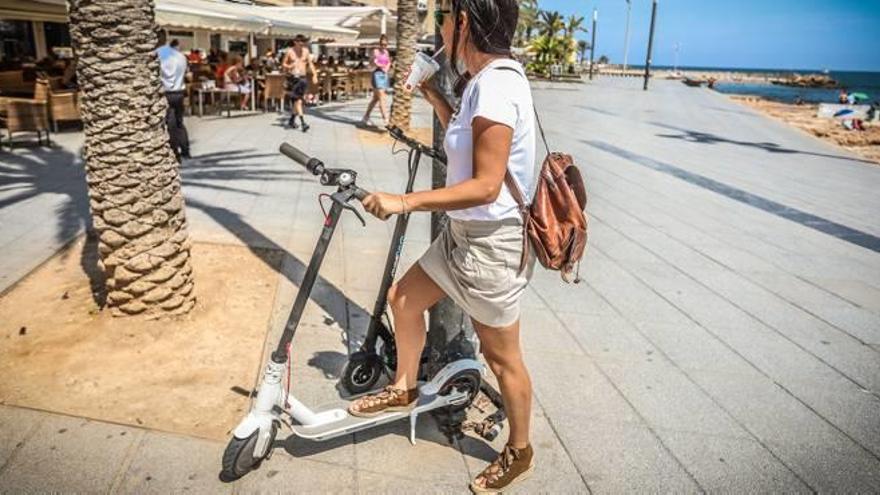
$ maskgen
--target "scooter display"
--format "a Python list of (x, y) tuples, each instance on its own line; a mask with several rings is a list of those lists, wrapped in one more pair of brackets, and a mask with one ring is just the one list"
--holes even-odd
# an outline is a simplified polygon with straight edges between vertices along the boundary
[[(298, 437), (321, 441), (352, 433), (404, 418), (410, 419), (410, 441), (415, 444), (415, 426), (419, 414), (443, 408), (466, 408), (480, 391), (484, 365), (475, 359), (463, 358), (448, 363), (429, 379), (419, 381), (419, 397), (414, 408), (407, 412), (391, 412), (368, 418), (354, 417), (341, 407), (313, 410), (301, 402), (283, 385), (284, 377), (289, 375), (290, 347), (338, 222), (344, 211), (353, 212), (365, 227), (364, 217), (351, 203), (365, 198), (369, 193), (357, 186), (355, 170), (325, 167), (323, 163), (284, 142), (279, 151), (320, 178), (321, 185), (336, 187), (336, 192), (330, 195), (331, 205), (283, 333), (264, 371), (251, 410), (235, 429), (223, 455), (221, 479), (228, 482), (238, 479), (259, 466), (272, 453), (272, 446), (280, 425), (288, 426)], [(365, 343), (359, 352), (371, 352), (374, 357), (358, 357), (360, 364), (347, 366), (348, 381), (358, 389), (370, 390), (365, 384), (374, 385), (383, 367), (393, 364), (387, 356), (395, 356), (393, 334), (381, 321), (387, 301), (385, 295), (392, 282), (409, 214), (399, 216), (376, 306)], [(422, 149), (411, 155), (407, 189), (411, 191), (419, 156), (427, 150)], [(378, 338), (383, 340), (385, 361), (375, 352)], [(381, 366), (377, 371), (376, 358)]]

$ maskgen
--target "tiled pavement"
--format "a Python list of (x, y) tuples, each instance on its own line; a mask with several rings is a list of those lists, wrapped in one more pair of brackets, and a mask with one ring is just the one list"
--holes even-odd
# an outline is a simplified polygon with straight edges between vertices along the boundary
[[(533, 478), (516, 492), (878, 492), (880, 488), (880, 229), (880, 168), (712, 93), (658, 80), (648, 94), (634, 81), (598, 80), (589, 86), (535, 85), (536, 101), (553, 147), (573, 153), (585, 174), (590, 195), (591, 236), (580, 285), (564, 286), (553, 272), (537, 273), (525, 302), (522, 338), (535, 389), (534, 442), (540, 464)], [(409, 447), (403, 422), (320, 445), (288, 437), (260, 470), (229, 486), (216, 481), (223, 444), (0, 405), (0, 491), (229, 492), (462, 492), (504, 439), (490, 446), (470, 437), (450, 446), (428, 418), (420, 423), (418, 445)], [(358, 117), (363, 101), (321, 110), (309, 135), (284, 130), (275, 114), (189, 120), (195, 158), (182, 167), (192, 233), (197, 241), (246, 244), (285, 251), (272, 328), (281, 328), (317, 235), (320, 186), (275, 151), (284, 138), (334, 165), (355, 168), (365, 189), (400, 190), (404, 179), (405, 160), (374, 138), (360, 136), (349, 123)], [(0, 290), (14, 282), (79, 232), (87, 215), (81, 171), (75, 160), (82, 137), (71, 132), (55, 136), (61, 146), (48, 152), (31, 148), (0, 153)], [(340, 400), (335, 385), (346, 355), (341, 326), (362, 327), (377, 284), (392, 224), (346, 218), (331, 248), (322, 286), (297, 337), (294, 359), (297, 392), (310, 404)], [(412, 221), (403, 267), (412, 262), (428, 243), (426, 214)], [(421, 101), (416, 126), (430, 122)], [(428, 185), (426, 166), (418, 184)]]

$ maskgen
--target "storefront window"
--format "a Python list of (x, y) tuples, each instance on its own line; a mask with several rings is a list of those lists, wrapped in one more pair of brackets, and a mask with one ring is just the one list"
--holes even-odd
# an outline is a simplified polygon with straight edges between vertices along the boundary
[(68, 25), (64, 23), (44, 22), (43, 24), (47, 49), (60, 58), (68, 58), (72, 57), (71, 40)]
[(2, 52), (0, 52), (0, 65), (7, 67), (14, 67), (24, 62), (34, 61), (36, 54), (33, 29), (31, 21), (9, 20), (0, 20), (0, 45), (2, 45)]

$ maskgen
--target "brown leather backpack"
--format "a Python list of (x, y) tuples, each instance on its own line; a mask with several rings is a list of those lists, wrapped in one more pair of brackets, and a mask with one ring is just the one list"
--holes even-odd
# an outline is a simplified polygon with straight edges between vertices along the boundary
[[(508, 170), (505, 176), (505, 182), (511, 194), (518, 204), (523, 220), (525, 234), (519, 271), (524, 269), (528, 260), (530, 243), (534, 248), (537, 258), (544, 267), (553, 270), (560, 270), (563, 281), (571, 282), (571, 275), (584, 253), (587, 241), (587, 218), (585, 211), (587, 196), (583, 179), (571, 156), (567, 154), (550, 151), (537, 111), (535, 111), (535, 119), (547, 154), (536, 178), (537, 186), (531, 204), (527, 204), (519, 187)], [(577, 272), (573, 281), (580, 282)]]
[[(519, 188), (508, 171), (505, 178), (509, 190), (519, 205), (523, 218), (525, 234), (523, 250), (519, 271), (523, 271), (529, 255), (529, 243), (534, 247), (537, 258), (544, 267), (553, 270), (559, 270), (564, 281), (571, 282), (571, 275), (584, 253), (587, 241), (587, 218), (584, 211), (587, 199), (584, 183), (580, 172), (574, 164), (571, 156), (564, 153), (552, 152), (548, 150), (548, 154), (543, 163), (537, 181), (537, 187), (532, 203), (526, 204)], [(574, 282), (580, 282), (576, 274)]]

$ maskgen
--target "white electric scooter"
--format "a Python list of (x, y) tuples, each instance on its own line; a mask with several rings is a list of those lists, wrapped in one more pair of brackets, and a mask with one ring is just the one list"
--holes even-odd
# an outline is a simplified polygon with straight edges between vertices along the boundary
[[(283, 385), (284, 374), (288, 373), (289, 345), (294, 336), (333, 234), (343, 210), (352, 211), (365, 226), (364, 217), (349, 203), (353, 199), (362, 200), (368, 193), (356, 185), (356, 174), (353, 170), (325, 168), (322, 162), (285, 143), (281, 145), (280, 151), (320, 178), (321, 184), (338, 188), (331, 196), (332, 204), (280, 341), (265, 370), (252, 409), (236, 428), (223, 456), (221, 477), (222, 481), (234, 481), (257, 467), (268, 456), (280, 425), (287, 425), (298, 437), (321, 441), (352, 433), (404, 418), (410, 419), (410, 441), (415, 444), (415, 429), (417, 417), (421, 413), (441, 408), (464, 409), (470, 404), (480, 390), (484, 366), (474, 359), (460, 359), (449, 363), (427, 382), (420, 382), (417, 405), (410, 412), (391, 412), (369, 418), (354, 417), (341, 407), (315, 411), (299, 401)], [(386, 270), (386, 278), (394, 273)], [(393, 247), (401, 240), (395, 238)]]

